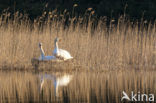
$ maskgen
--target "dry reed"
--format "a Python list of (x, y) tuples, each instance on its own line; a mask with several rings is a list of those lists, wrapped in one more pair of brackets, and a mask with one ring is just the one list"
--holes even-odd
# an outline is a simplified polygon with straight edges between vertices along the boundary
[(96, 23), (96, 27), (94, 29), (94, 18), (91, 14), (88, 18), (86, 17), (72, 18), (68, 18), (70, 24), (65, 24), (67, 17), (68, 13), (64, 12), (64, 14), (58, 15), (56, 10), (49, 13), (43, 13), (43, 15), (37, 19), (32, 23), (26, 15), (22, 15), (18, 13), (18, 12), (14, 14), (14, 19), (11, 18), (9, 13), (5, 12), (0, 16), (0, 55), (1, 53), (0, 60), (0, 65), (1, 69), (12, 69), (17, 68), (24, 69), (28, 69), (32, 68), (31, 65), (31, 59), (34, 57), (39, 57), (40, 54), (38, 46), (38, 42), (42, 42), (46, 55), (52, 55), (52, 51), (54, 48), (54, 40), (56, 36), (62, 39), (62, 42), (59, 43), (59, 47), (68, 50), (75, 59), (77, 64), (81, 66), (86, 69), (126, 69), (130, 68), (139, 69), (156, 69), (156, 55), (155, 57), (156, 50), (156, 26), (155, 28), (156, 22), (147, 24), (146, 22), (142, 21), (140, 23), (136, 22), (131, 22), (130, 20), (126, 20), (122, 17), (118, 19), (116, 24), (114, 24), (115, 20), (113, 18), (108, 27), (106, 24), (106, 20), (103, 18), (99, 19)]

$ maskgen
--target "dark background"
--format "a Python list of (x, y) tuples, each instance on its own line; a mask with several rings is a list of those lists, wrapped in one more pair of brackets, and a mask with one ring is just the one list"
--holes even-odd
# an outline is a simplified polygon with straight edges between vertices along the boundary
[(33, 19), (39, 16), (45, 11), (51, 11), (55, 9), (59, 10), (58, 11), (58, 13), (62, 13), (65, 9), (72, 14), (73, 6), (75, 4), (79, 5), (78, 6), (74, 8), (74, 11), (77, 16), (82, 15), (84, 15), (85, 11), (89, 8), (91, 7), (95, 11), (95, 15), (97, 15), (97, 17), (104, 16), (117, 18), (125, 13), (126, 13), (126, 15), (133, 19), (139, 19), (143, 17), (148, 20), (155, 19), (156, 17), (156, 0), (0, 0), (0, 12), (1, 14), (3, 10), (6, 9), (10, 12), (13, 13), (17, 11), (18, 11), (21, 13), (27, 13), (31, 19)]

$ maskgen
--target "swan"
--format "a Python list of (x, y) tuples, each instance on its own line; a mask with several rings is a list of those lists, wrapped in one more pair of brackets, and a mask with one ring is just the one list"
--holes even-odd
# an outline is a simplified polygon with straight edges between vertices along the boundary
[(55, 60), (57, 58), (54, 56), (45, 56), (45, 54), (43, 48), (42, 43), (39, 43), (39, 46), (41, 54), (38, 60), (41, 61), (51, 60)]
[(51, 60), (56, 61), (60, 61), (54, 56), (45, 56), (45, 54), (43, 48), (42, 43), (39, 43), (40, 52), (41, 54), (39, 58), (33, 58), (31, 59), (32, 67), (33, 65), (35, 69), (38, 69), (39, 65), (39, 62), (42, 61), (50, 61)]
[(55, 75), (45, 74), (46, 75), (41, 75), (40, 80), (40, 93), (42, 91), (43, 87), (44, 84), (46, 79), (51, 81), (54, 86), (55, 92), (55, 96), (57, 96), (58, 98), (59, 94), (59, 87), (66, 86), (69, 84), (72, 79), (73, 76), (71, 75), (66, 75), (66, 74), (60, 77), (56, 77)]
[(53, 54), (56, 58), (61, 59), (65, 60), (63, 61), (70, 59), (72, 59), (73, 58), (68, 51), (61, 49), (59, 49), (58, 44), (59, 38), (56, 37), (55, 41), (54, 42), (55, 50), (54, 48)]

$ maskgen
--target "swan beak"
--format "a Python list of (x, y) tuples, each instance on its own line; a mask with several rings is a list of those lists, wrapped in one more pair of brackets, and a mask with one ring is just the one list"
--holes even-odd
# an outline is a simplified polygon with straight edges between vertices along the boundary
[(63, 40), (59, 39), (59, 43), (60, 42)]

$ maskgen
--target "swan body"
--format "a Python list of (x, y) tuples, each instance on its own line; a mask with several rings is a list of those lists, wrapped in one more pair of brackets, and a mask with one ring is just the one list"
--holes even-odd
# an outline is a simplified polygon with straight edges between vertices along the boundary
[(57, 58), (54, 56), (45, 56), (45, 54), (43, 48), (42, 43), (39, 43), (39, 47), (40, 49), (41, 55), (38, 60), (41, 61), (51, 60), (55, 60)]
[(53, 52), (53, 55), (57, 58), (65, 60), (72, 59), (73, 58), (68, 51), (61, 49), (58, 48), (58, 43), (59, 39), (57, 38), (56, 38), (54, 44), (55, 44), (55, 48)]
[(42, 61), (51, 60), (55, 60), (57, 58), (54, 56), (46, 56), (42, 57), (39, 57), (39, 60)]

